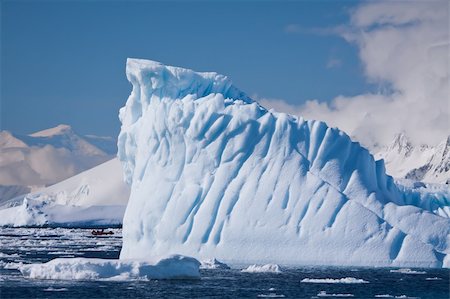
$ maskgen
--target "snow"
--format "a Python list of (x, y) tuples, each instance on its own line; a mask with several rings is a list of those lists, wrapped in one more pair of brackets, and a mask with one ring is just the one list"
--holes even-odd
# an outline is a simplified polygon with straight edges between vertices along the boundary
[(121, 281), (136, 280), (159, 279), (192, 279), (199, 278), (199, 263), (196, 259), (179, 255), (174, 255), (166, 257), (154, 262), (150, 261), (97, 259), (91, 258), (58, 258), (42, 264), (31, 264), (23, 265), (19, 267), (20, 272), (26, 277), (33, 279), (75, 280), (102, 280)]
[(59, 125), (57, 127), (27, 135), (14, 134), (7, 131), (0, 131), (0, 203), (16, 196), (28, 193), (63, 180), (106, 161), (112, 158), (116, 151), (112, 138), (94, 136), (84, 137), (77, 134), (68, 125)]
[(49, 199), (38, 198), (36, 199), (26, 197), (21, 205), (0, 210), (0, 226), (10, 226), (14, 227), (31, 226), (75, 227), (83, 227), (114, 226), (121, 225), (126, 206), (122, 205), (103, 205), (81, 206), (58, 204)]
[(403, 178), (430, 183), (445, 183), (450, 182), (450, 136), (436, 145), (413, 145), (405, 134), (398, 134), (389, 146), (382, 147), (377, 150), (375, 155), (376, 159), (384, 159), (388, 173), (396, 178)]
[(282, 272), (280, 267), (278, 265), (274, 264), (267, 264), (265, 265), (251, 265), (246, 268), (242, 270), (242, 272), (251, 273), (280, 273)]
[(351, 140), (346, 134), (319, 121), (309, 121), (285, 114), (266, 110), (235, 87), (227, 77), (213, 73), (200, 73), (145, 60), (127, 59), (127, 77), (134, 87), (125, 105), (120, 111), (121, 130), (118, 140), (118, 156), (131, 192), (124, 218), (124, 238), (121, 258), (143, 258), (150, 254), (178, 253), (204, 259), (213, 256), (225, 262), (325, 265), (349, 265), (415, 267), (437, 267), (448, 266), (450, 249), (450, 219), (442, 217), (407, 199), (391, 177), (386, 175), (383, 161), (376, 161), (367, 150)]
[(347, 277), (345, 278), (341, 278), (337, 279), (331, 278), (319, 278), (321, 279), (313, 278), (306, 278), (300, 281), (303, 283), (310, 283), (329, 284), (358, 284), (369, 283), (368, 281), (351, 277)]
[(40, 226), (44, 225), (59, 226), (75, 226), (82, 227), (104, 225), (121, 225), (130, 192), (129, 187), (123, 180), (120, 163), (116, 158), (102, 164), (59, 183), (30, 194), (4, 202), (0, 211), (0, 226)]

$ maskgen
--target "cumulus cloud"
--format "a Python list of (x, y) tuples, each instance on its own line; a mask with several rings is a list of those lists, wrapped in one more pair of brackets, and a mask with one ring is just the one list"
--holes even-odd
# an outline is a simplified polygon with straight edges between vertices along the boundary
[(367, 146), (372, 147), (377, 144), (388, 144), (398, 132), (405, 132), (415, 144), (436, 144), (450, 134), (449, 118), (450, 114), (449, 63), (450, 58), (449, 39), (449, 1), (443, 1), (383, 2), (369, 2), (355, 8), (350, 14), (350, 22), (344, 27), (340, 26), (338, 32), (346, 40), (357, 45), (367, 81), (390, 87), (390, 92), (382, 94), (367, 93), (351, 97), (338, 96), (329, 103), (318, 100), (310, 100), (300, 106), (289, 105), (280, 100), (263, 100), (263, 104), (281, 111), (302, 115), (306, 118), (325, 120), (329, 125), (339, 127)]

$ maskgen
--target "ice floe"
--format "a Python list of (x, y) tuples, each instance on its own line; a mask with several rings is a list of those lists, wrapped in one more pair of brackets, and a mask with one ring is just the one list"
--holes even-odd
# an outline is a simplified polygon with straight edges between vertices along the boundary
[(395, 273), (408, 274), (426, 274), (426, 272), (424, 271), (420, 271), (414, 270), (407, 268), (400, 268), (402, 269), (398, 269), (390, 270), (391, 273)]
[(357, 284), (368, 283), (370, 282), (362, 279), (360, 279), (351, 277), (347, 277), (345, 278), (340, 278), (336, 279), (332, 278), (305, 278), (300, 281), (303, 283), (311, 283), (330, 284)]

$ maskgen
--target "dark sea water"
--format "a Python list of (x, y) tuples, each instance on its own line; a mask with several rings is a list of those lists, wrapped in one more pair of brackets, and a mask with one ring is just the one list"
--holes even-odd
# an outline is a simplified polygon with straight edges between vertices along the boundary
[[(35, 228), (33, 229), (0, 229), (0, 298), (212, 298), (412, 298), (449, 299), (450, 269), (416, 269), (396, 271), (396, 269), (382, 268), (364, 268), (316, 267), (282, 268), (282, 273), (243, 273), (238, 266), (230, 270), (201, 270), (201, 280), (160, 280), (138, 281), (66, 281), (25, 279), (17, 268), (22, 263), (43, 263), (57, 257), (118, 258), (121, 245), (121, 231), (117, 229), (112, 237), (93, 237), (87, 229), (65, 229)], [(363, 280), (367, 283), (342, 283)], [(312, 283), (311, 279), (327, 279)], [(352, 279), (338, 280), (347, 277)]]

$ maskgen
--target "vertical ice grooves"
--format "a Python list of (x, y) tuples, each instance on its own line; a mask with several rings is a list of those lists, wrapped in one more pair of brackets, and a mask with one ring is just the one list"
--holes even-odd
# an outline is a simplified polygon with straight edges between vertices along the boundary
[(389, 256), (392, 261), (394, 261), (398, 256), (402, 247), (406, 234), (399, 230), (395, 236), (392, 241), (390, 248)]
[[(255, 129), (249, 131), (249, 133), (244, 136), (247, 144), (247, 150), (243, 153), (243, 157), (235, 162), (237, 163), (233, 170), (234, 172), (231, 177), (227, 184), (227, 185), (231, 185), (234, 180), (238, 177), (239, 171), (246, 162), (251, 155), (257, 143), (259, 142), (258, 135), (254, 136), (254, 132), (257, 131), (257, 124), (251, 123), (247, 123), (247, 125)], [(226, 196), (229, 189), (225, 189), (223, 196), (220, 200), (216, 200), (214, 206), (209, 226), (207, 227), (205, 232), (202, 238), (202, 243), (206, 243), (209, 239), (211, 233), (213, 229), (223, 200)], [(234, 207), (239, 198), (235, 196), (235, 198), (231, 200), (231, 207)], [(231, 138), (237, 135), (235, 130), (229, 135), (231, 140)], [(240, 131), (244, 132), (246, 130), (241, 127)], [(236, 157), (237, 153), (233, 156), (232, 160)], [(239, 189), (243, 186), (241, 185)]]
[[(273, 250), (270, 243), (286, 245), (286, 251), (294, 260), (300, 257), (298, 251), (319, 259), (328, 257), (325, 253), (330, 242), (354, 245), (354, 240), (365, 236), (363, 230), (370, 229), (370, 241), (387, 253), (392, 261), (397, 259), (405, 238), (411, 235), (410, 231), (403, 229), (407, 221), (423, 219), (431, 227), (448, 223), (407, 208), (400, 211), (396, 206), (386, 208), (387, 203), (401, 203), (401, 196), (391, 178), (385, 175), (382, 164), (373, 161), (372, 156), (339, 130), (328, 128), (325, 123), (314, 121), (304, 122), (284, 114), (267, 111), (254, 104), (225, 77), (213, 73), (203, 74), (153, 63), (130, 61), (126, 74), (133, 85), (133, 91), (120, 114), (122, 125), (119, 141), (119, 155), (133, 191), (130, 200), (131, 211), (127, 214), (129, 226), (124, 227), (124, 235), (139, 236), (140, 242), (124, 238), (123, 257), (130, 257), (136, 252), (142, 255), (181, 251), (212, 255), (219, 250), (225, 256), (236, 254), (251, 255), (266, 254), (253, 249), (236, 253), (230, 248), (240, 248), (249, 244)], [(431, 247), (446, 250), (447, 241), (441, 229), (434, 231), (424, 226), (424, 230), (416, 234)], [(375, 215), (391, 225), (401, 227), (404, 235), (392, 237), (377, 231), (378, 224)], [(323, 251), (308, 250), (313, 246), (324, 246)], [(353, 236), (345, 235), (349, 231), (358, 232)], [(361, 252), (355, 249), (355, 261)], [(273, 239), (265, 240), (266, 231)], [(239, 240), (241, 231), (245, 239)]]
[(348, 201), (343, 195), (339, 200), (339, 203), (335, 208), (326, 226), (326, 227), (331, 228), (335, 222), (339, 213)]

